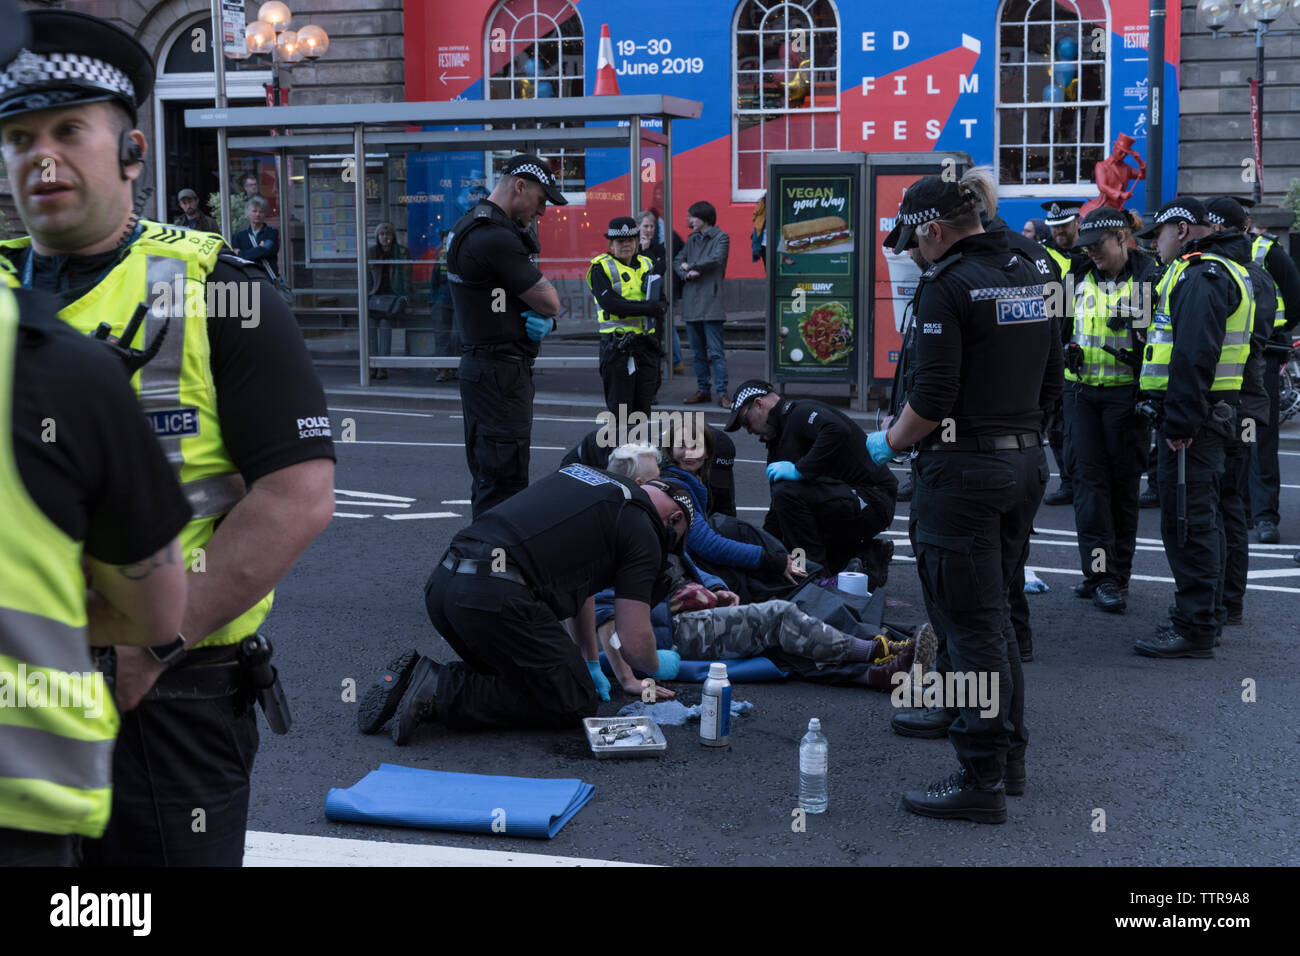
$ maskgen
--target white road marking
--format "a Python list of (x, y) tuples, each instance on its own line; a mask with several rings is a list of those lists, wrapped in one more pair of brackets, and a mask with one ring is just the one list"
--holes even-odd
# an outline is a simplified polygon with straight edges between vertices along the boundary
[(333, 512), (333, 517), (350, 518), (370, 518), (376, 516), (373, 514), (351, 513)]
[(387, 514), (383, 516), (390, 520), (404, 520), (433, 519), (453, 517), (461, 517), (461, 515), (455, 512), (438, 512), (434, 513), (418, 513), (396, 514)]
[(446, 505), (468, 505), (472, 503), (470, 499), (454, 499), (452, 500), (443, 500), (439, 503)]
[(388, 508), (402, 509), (411, 507), (411, 504), (406, 502), (384, 502), (344, 500), (340, 500), (336, 499), (336, 503), (345, 505), (351, 507), (365, 507)]
[(619, 867), (644, 865), (596, 859), (574, 858), (539, 854), (354, 839), (249, 831), (247, 835), (243, 865), (247, 867), (330, 867), (420, 866), (490, 867), (511, 866), (542, 867)]
[[(351, 441), (345, 442), (341, 441), (335, 443), (335, 447), (350, 445), (376, 445), (426, 447), (463, 448), (465, 443), (459, 442), (412, 442), (390, 441)], [(544, 450), (559, 451), (568, 450), (563, 446), (545, 446), (531, 445), (531, 450), (538, 451)]]
[(413, 497), (400, 496), (358, 491), (350, 491), (339, 489), (335, 489), (335, 495), (339, 494), (362, 498), (367, 498), (398, 502), (415, 502), (417, 499)]
[(329, 411), (397, 416), (408, 417), (416, 417), (433, 418), (437, 415), (430, 413), (416, 413), (400, 411), (390, 411), (371, 409), (364, 409), (333, 407), (329, 407)]
[(1293, 568), (1289, 569), (1264, 569), (1252, 571), (1248, 571), (1248, 579), (1255, 579), (1300, 577), (1300, 568)]

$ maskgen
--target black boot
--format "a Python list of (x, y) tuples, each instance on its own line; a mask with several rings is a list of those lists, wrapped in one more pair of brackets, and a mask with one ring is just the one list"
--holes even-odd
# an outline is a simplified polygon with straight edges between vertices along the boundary
[(358, 727), (363, 734), (375, 734), (392, 717), (409, 685), (412, 673), (417, 663), (421, 658), (417, 650), (412, 649), (389, 663), (378, 681), (367, 690), (361, 700), (358, 711)]
[(888, 577), (889, 564), (892, 559), (895, 546), (892, 540), (876, 538), (869, 542), (861, 555), (862, 568), (868, 575), (868, 587), (873, 592), (886, 584)]
[(1193, 643), (1176, 631), (1163, 632), (1158, 630), (1154, 637), (1137, 639), (1133, 648), (1139, 655), (1158, 658), (1187, 658), (1210, 659), (1214, 658), (1213, 645), (1207, 646)]
[(964, 768), (945, 779), (934, 783), (924, 790), (907, 791), (902, 798), (902, 806), (908, 811), (922, 816), (952, 819), (964, 819), (982, 823), (997, 824), (1006, 822), (1005, 786), (1000, 783), (995, 788), (977, 788)]
[(914, 486), (910, 476), (899, 485), (896, 497), (896, 501), (910, 502), (912, 498)]
[(1009, 796), (1018, 796), (1024, 794), (1027, 785), (1024, 756), (1021, 756), (1018, 760), (1008, 757), (1005, 770), (1004, 779), (1005, 792)]
[(1098, 584), (1092, 596), (1092, 600), (1095, 606), (1104, 611), (1111, 613), (1123, 613), (1126, 609), (1127, 603), (1119, 588), (1113, 581), (1106, 580)]
[(1056, 506), (1072, 504), (1073, 500), (1073, 489), (1071, 484), (1062, 483), (1057, 491), (1046, 495), (1042, 500), (1043, 504), (1049, 506)]
[(949, 727), (955, 719), (956, 714), (942, 707), (926, 708), (900, 708), (891, 719), (891, 727), (896, 734), (908, 737), (934, 739), (947, 737)]
[(414, 669), (408, 690), (402, 698), (396, 710), (392, 734), (394, 742), (399, 746), (405, 746), (411, 739), (417, 727), (434, 719), (437, 688), (440, 670), (439, 665), (428, 658), (421, 657)]

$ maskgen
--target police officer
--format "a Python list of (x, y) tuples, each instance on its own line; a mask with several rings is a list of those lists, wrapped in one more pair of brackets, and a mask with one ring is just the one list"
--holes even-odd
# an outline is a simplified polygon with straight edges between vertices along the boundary
[(567, 728), (596, 713), (598, 685), (607, 695), (609, 686), (599, 667), (593, 594), (606, 588), (614, 588), (616, 626), (625, 660), (638, 670), (653, 674), (660, 668), (649, 612), (668, 594), (667, 560), (670, 552), (680, 552), (692, 515), (688, 493), (678, 485), (669, 492), (583, 465), (570, 465), (545, 477), (477, 519), (456, 535), (426, 584), (425, 601), (432, 624), (463, 660), (441, 665), (413, 650), (393, 661), (360, 703), (359, 728), (372, 735), (394, 714), (393, 738), (399, 746), (408, 743), (416, 727), (433, 719), (455, 730), (528, 727)]
[[(125, 716), (114, 760), (113, 814), (102, 841), (86, 848), (88, 861), (121, 865), (238, 865), (242, 860), (252, 764), (258, 744), (250, 684), (238, 666), (237, 645), (258, 631), (270, 610), (272, 589), (333, 515), (333, 452), (324, 396), (292, 313), (250, 265), (222, 251), (218, 237), (139, 219), (133, 211), (132, 184), (143, 172), (148, 142), (135, 126), (136, 112), (151, 91), (153, 70), (146, 51), (126, 33), (98, 18), (65, 10), (28, 13), (33, 40), (0, 79), (0, 134), (16, 204), (30, 236), (0, 243), (0, 265), (27, 286), (56, 294), (62, 321), (84, 334), (104, 323), (119, 337), (141, 302), (149, 309), (132, 346), (158, 346), (156, 356), (131, 377), (134, 388), (194, 511), (181, 536), (181, 551), (192, 572), (181, 631), (165, 650), (117, 647), (117, 701)], [(194, 809), (205, 809), (205, 828), (195, 828)], [(185, 294), (195, 282), (206, 284), (204, 296)]]
[(821, 565), (829, 575), (839, 572), (855, 556), (859, 557), (873, 589), (886, 583), (894, 542), (876, 537), (893, 521), (896, 504), (897, 480), (888, 469), (871, 461), (866, 453), (862, 429), (839, 410), (816, 400), (784, 400), (769, 383), (749, 379), (735, 391), (726, 432), (736, 431), (742, 426), (767, 446), (767, 476), (771, 486), (771, 503), (764, 527), (791, 550), (802, 549), (807, 559)]
[(1217, 197), (1206, 204), (1208, 226), (1215, 232), (1201, 241), (1201, 246), (1243, 266), (1249, 275), (1255, 304), (1250, 353), (1245, 366), (1233, 435), (1225, 440), (1224, 472), (1220, 485), (1220, 512), (1226, 547), (1221, 598), (1216, 607), (1216, 647), (1224, 625), (1238, 626), (1244, 623), (1244, 605), (1249, 563), (1249, 496), (1250, 450), (1262, 430), (1269, 427), (1271, 409), (1266, 383), (1266, 349), (1273, 332), (1278, 298), (1276, 285), (1268, 272), (1254, 260), (1250, 242), (1241, 231), (1227, 224), (1244, 221), (1244, 210), (1236, 200), (1228, 197)]
[(1265, 354), (1265, 384), (1269, 399), (1269, 422), (1258, 430), (1255, 443), (1251, 446), (1248, 501), (1250, 512), (1247, 517), (1254, 522), (1260, 543), (1279, 543), (1279, 510), (1280, 472), (1278, 464), (1278, 429), (1280, 422), (1280, 368), (1291, 351), (1292, 333), (1300, 319), (1300, 274), (1294, 261), (1273, 235), (1261, 234), (1251, 237), (1252, 223), (1248, 213), (1238, 202), (1236, 209), (1225, 204), (1221, 210), (1227, 217), (1226, 224), (1248, 236), (1252, 261), (1264, 268), (1277, 286), (1273, 334)]
[(1123, 211), (1104, 206), (1093, 210), (1084, 219), (1075, 245), (1088, 255), (1089, 264), (1075, 268), (1069, 342), (1065, 351), (1064, 413), (1069, 440), (1067, 451), (1074, 488), (1074, 508), (1083, 580), (1073, 588), (1077, 597), (1088, 598), (1103, 611), (1120, 614), (1126, 610), (1129, 578), (1136, 544), (1141, 477), (1146, 467), (1147, 423), (1135, 409), (1142, 342), (1139, 331), (1149, 323), (1152, 288), (1159, 270), (1149, 256), (1129, 248), (1130, 222)]
[(555, 329), (560, 303), (556, 290), (535, 265), (539, 249), (533, 232), (549, 201), (559, 206), (567, 203), (547, 162), (532, 154), (519, 154), (509, 160), (489, 197), (479, 200), (455, 225), (448, 241), (447, 276), (451, 285), (455, 329), (463, 350), (458, 374), (464, 414), (465, 451), (472, 480), (472, 511), (474, 518), (528, 486), (534, 391), (532, 368), (542, 340)]
[(598, 328), (600, 336), (600, 371), (607, 409), (624, 421), (633, 411), (649, 416), (652, 402), (659, 388), (662, 350), (655, 335), (656, 320), (663, 317), (664, 307), (657, 294), (648, 295), (654, 264), (650, 257), (637, 254), (638, 228), (632, 217), (616, 217), (610, 221), (606, 235), (610, 250), (593, 258), (587, 274), (587, 283), (596, 301)]
[[(1076, 250), (1075, 245), (1079, 231), (1082, 202), (1077, 201), (1052, 201), (1041, 204), (1046, 213), (1045, 222), (1051, 231), (1052, 238), (1041, 245), (1056, 267), (1062, 282), (1075, 267), (1087, 265), (1088, 259)], [(1056, 408), (1049, 429), (1049, 440), (1060, 474), (1060, 484), (1057, 490), (1044, 496), (1043, 503), (1049, 506), (1066, 505), (1073, 501), (1073, 484), (1069, 466), (1068, 439), (1065, 427), (1064, 406)], [(1063, 334), (1068, 330), (1062, 324)]]
[[(178, 535), (191, 511), (131, 392), (122, 364), (103, 347), (72, 331), (54, 317), (56, 302), (40, 293), (10, 290), (11, 281), (0, 275), (0, 514), (0, 710), (26, 717), (0, 721), (0, 865), (74, 865), (78, 855), (77, 836), (100, 837), (111, 810), (111, 755), (120, 720), (104, 676), (92, 665), (88, 645), (158, 645), (170, 641), (178, 631), (185, 604), (185, 576)], [(49, 688), (66, 690), (35, 707), (22, 699), (38, 675)], [(88, 390), (96, 396), (93, 404), (80, 400)]]
[(954, 182), (927, 175), (908, 189), (899, 211), (903, 247), (914, 232), (921, 254), (934, 264), (922, 276), (917, 311), (916, 376), (898, 420), (867, 439), (872, 459), (880, 465), (918, 443), (913, 511), (917, 515), (915, 550), (930, 621), (944, 638), (952, 671), (997, 674), (1000, 706), (994, 716), (984, 717), (977, 706), (962, 706), (949, 729), (962, 768), (946, 780), (904, 794), (903, 807), (920, 815), (1005, 822), (1005, 792), (1024, 792), (1023, 686), (1019, 654), (1010, 621), (1006, 584), (1019, 563), (1048, 474), (1041, 441), (1045, 407), (1055, 403), (1060, 359), (1060, 334), (1046, 312), (1041, 274), (1011, 251), (1004, 233), (985, 234), (980, 218), (981, 196), (996, 195), (992, 170), (978, 167)]
[[(1202, 241), (1210, 233), (1205, 206), (1191, 197), (1178, 197), (1162, 206), (1143, 235), (1154, 236), (1157, 251), (1167, 267), (1157, 286), (1154, 319), (1147, 336), (1139, 382), (1140, 390), (1160, 407), (1157, 475), (1160, 494), (1162, 539), (1176, 584), (1175, 603), (1171, 611), (1172, 629), (1134, 642), (1137, 654), (1161, 658), (1211, 658), (1219, 631), (1226, 543), (1219, 513), (1225, 442), (1233, 437), (1235, 413), (1250, 348), (1254, 309), (1249, 276), (1243, 268), (1213, 250), (1216, 240)], [(1185, 455), (1186, 499), (1185, 525), (1181, 530), (1177, 512), (1178, 458)]]

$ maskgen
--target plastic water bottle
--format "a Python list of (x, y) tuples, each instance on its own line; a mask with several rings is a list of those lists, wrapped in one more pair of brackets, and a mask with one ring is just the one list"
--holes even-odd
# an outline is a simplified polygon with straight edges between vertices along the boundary
[(724, 747), (729, 745), (729, 735), (731, 692), (731, 687), (727, 674), (725, 662), (712, 662), (709, 668), (708, 677), (702, 688), (701, 707), (700, 742), (705, 746)]
[(828, 740), (822, 732), (819, 718), (814, 717), (809, 722), (808, 731), (801, 740), (799, 754), (799, 807), (808, 813), (822, 813), (827, 809), (828, 801), (827, 776), (828, 768)]

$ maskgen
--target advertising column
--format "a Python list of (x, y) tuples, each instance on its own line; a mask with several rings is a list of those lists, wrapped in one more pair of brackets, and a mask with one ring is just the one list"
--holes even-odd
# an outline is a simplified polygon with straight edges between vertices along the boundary
[(773, 383), (799, 381), (826, 384), (853, 384), (857, 378), (855, 356), (864, 322), (859, 291), (861, 253), (859, 210), (862, 181), (861, 161), (841, 154), (826, 154), (827, 162), (813, 162), (823, 157), (802, 156), (796, 161), (773, 160), (769, 167), (768, 214), (769, 283), (768, 374)]

